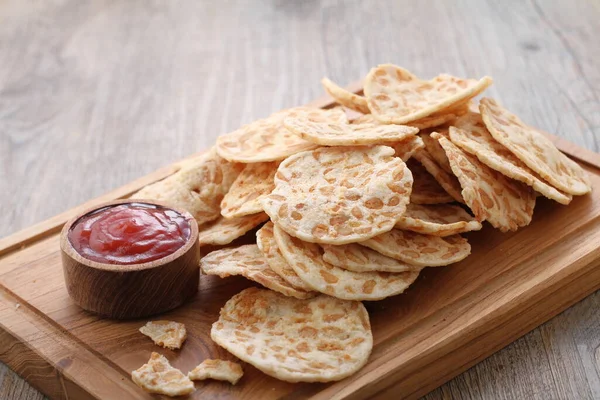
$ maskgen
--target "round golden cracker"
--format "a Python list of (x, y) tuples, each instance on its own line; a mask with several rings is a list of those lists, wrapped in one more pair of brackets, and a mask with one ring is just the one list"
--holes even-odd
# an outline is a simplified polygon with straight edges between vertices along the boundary
[(310, 291), (313, 289), (305, 283), (296, 273), (283, 256), (275, 240), (273, 231), (274, 227), (273, 223), (270, 221), (258, 230), (256, 235), (257, 241), (257, 245), (263, 254), (267, 262), (272, 270), (293, 286), (304, 291)]
[(479, 113), (467, 113), (455, 121), (455, 126), (451, 127), (449, 134), (452, 142), (467, 152), (475, 156), (484, 164), (508, 177), (525, 183), (544, 196), (565, 205), (570, 203), (572, 196), (562, 193), (542, 180), (540, 176), (528, 167), (515, 155), (493, 138), (485, 126)]
[(455, 235), (443, 237), (421, 234), (414, 232), (395, 229), (360, 243), (384, 255), (416, 266), (425, 267), (435, 267), (444, 266), (461, 261), (470, 254), (471, 248), (467, 240), (459, 235)]
[(367, 103), (366, 99), (362, 96), (357, 95), (344, 89), (333, 82), (327, 78), (323, 78), (321, 82), (325, 90), (335, 101), (341, 105), (353, 110), (361, 113), (366, 114), (370, 113)]
[(360, 272), (371, 272), (375, 271), (399, 273), (399, 272), (420, 271), (422, 267), (415, 266), (390, 257), (385, 256), (373, 250), (359, 244), (354, 243), (345, 245), (322, 245), (323, 251), (323, 260), (331, 265), (351, 271)]
[(576, 163), (560, 152), (552, 142), (543, 134), (536, 129), (527, 125), (516, 116), (505, 109), (492, 99), (485, 98), (480, 101), (480, 111), (486, 126), (493, 137), (546, 181), (556, 188), (566, 193), (574, 195), (582, 195), (591, 191), (591, 183), (585, 171)]
[(476, 96), (492, 83), (492, 79), (487, 76), (479, 80), (457, 78), (446, 74), (442, 74), (428, 81), (421, 80), (408, 71), (397, 66), (389, 64), (384, 64), (371, 69), (365, 80), (364, 91), (370, 111), (381, 122), (388, 123), (403, 124), (418, 120), (456, 105)]
[(272, 291), (249, 288), (232, 297), (221, 310), (219, 320), (212, 325), (211, 334), (212, 340), (240, 359), (252, 365), (266, 374), (287, 382), (326, 382), (340, 380), (355, 373), (365, 365), (373, 347), (373, 341), (368, 313), (360, 302), (342, 300), (323, 295), (307, 300), (300, 300), (284, 296)]
[(389, 145), (395, 150), (395, 156), (401, 158), (405, 162), (409, 160), (413, 156), (415, 152), (425, 147), (423, 140), (418, 136), (411, 136), (401, 141)]
[(288, 296), (303, 299), (314, 297), (315, 293), (298, 289), (290, 284), (271, 269), (262, 254), (257, 245), (243, 245), (243, 246), (218, 250), (212, 252), (203, 257), (200, 261), (200, 266), (203, 273), (207, 275), (216, 275), (223, 278), (235, 275), (239, 275), (256, 282), (270, 289)]
[(535, 193), (531, 188), (524, 184), (506, 177), (482, 163), (475, 157), (463, 151), (449, 140), (434, 133), (432, 137), (438, 140), (446, 152), (453, 170), (460, 182), (463, 189), (462, 194), (466, 204), (470, 207), (476, 218), (480, 221), (487, 220), (496, 228), (504, 232), (517, 229), (530, 223), (533, 213), (536, 198)]
[(151, 357), (147, 363), (131, 373), (133, 382), (146, 391), (150, 393), (161, 394), (169, 396), (180, 396), (192, 393), (195, 389), (193, 382), (178, 369), (172, 367), (167, 359), (158, 353), (152, 352)]
[(394, 150), (386, 146), (375, 146), (371, 147), (325, 147), (315, 150), (300, 153), (290, 157), (280, 164), (275, 179), (276, 189), (262, 201), (263, 208), (273, 222), (290, 234), (308, 242), (338, 244), (343, 244), (365, 240), (392, 228), (398, 218), (404, 211), (409, 200), (412, 184), (412, 175), (402, 160), (393, 156)]
[(260, 203), (260, 199), (269, 194), (275, 188), (274, 177), (278, 166), (278, 162), (271, 162), (267, 163), (257, 163), (247, 164), (232, 185), (220, 204), (221, 210), (221, 215), (227, 218), (233, 218), (258, 213), (263, 211)]
[(242, 236), (268, 219), (266, 213), (260, 213), (234, 218), (228, 218), (220, 217), (216, 220), (199, 227), (199, 241), (201, 245), (224, 245), (229, 243)]
[(436, 204), (453, 202), (454, 200), (441, 186), (427, 170), (416, 160), (410, 159), (407, 163), (408, 168), (410, 169), (413, 176), (413, 185), (410, 199), (410, 203), (421, 204)]
[(345, 123), (347, 122), (346, 114), (340, 109), (323, 110), (318, 108), (298, 107), (273, 114), (267, 118), (255, 121), (235, 131), (217, 138), (216, 149), (219, 155), (227, 160), (244, 163), (266, 162), (281, 160), (293, 154), (318, 147), (316, 144), (307, 141), (286, 129), (283, 125), (283, 121), (286, 117), (293, 116), (300, 112), (304, 113), (308, 112), (316, 120)]
[(291, 131), (306, 140), (320, 145), (329, 146), (346, 146), (365, 145), (382, 144), (399, 141), (403, 140), (415, 135), (419, 130), (417, 128), (400, 125), (360, 124), (347, 124), (320, 122), (312, 121), (309, 115), (303, 115), (301, 114), (295, 117), (289, 117), (284, 120), (284, 126)]
[(395, 227), (402, 230), (408, 230), (424, 234), (443, 237), (465, 232), (481, 230), (482, 226), (481, 223), (459, 206), (450, 204), (430, 205), (409, 204), (406, 211), (399, 219)]
[(199, 225), (212, 221), (218, 218), (220, 214), (220, 203), (243, 168), (243, 164), (232, 163), (218, 156), (213, 148), (198, 157), (187, 161), (181, 170), (163, 180), (147, 186), (130, 197), (134, 199), (154, 200), (164, 202), (172, 207), (185, 209), (194, 217)]
[(156, 345), (173, 350), (176, 349), (180, 349), (187, 336), (187, 332), (184, 324), (166, 320), (159, 320), (157, 321), (150, 321), (140, 328), (139, 331), (153, 340)]
[[(420, 136), (424, 143), (426, 151), (441, 168), (449, 174), (453, 174), (449, 161), (443, 149), (437, 140), (431, 138), (431, 132), (421, 132), (419, 136)], [(447, 128), (446, 129), (436, 131), (443, 136), (448, 137), (448, 132)]]
[(426, 149), (423, 149), (416, 152), (413, 157), (420, 162), (422, 166), (426, 169), (450, 196), (455, 200), (464, 204), (464, 201), (461, 193), (462, 189), (459, 181), (455, 175), (447, 172), (435, 161)]
[(416, 280), (419, 271), (402, 272), (398, 273), (376, 272), (356, 272), (334, 266), (323, 260), (323, 249), (317, 244), (305, 242), (286, 233), (279, 226), (275, 225), (274, 232), (275, 238), (282, 253), (290, 265), (300, 277), (304, 281), (315, 290), (337, 298), (349, 300), (379, 300), (402, 293)]

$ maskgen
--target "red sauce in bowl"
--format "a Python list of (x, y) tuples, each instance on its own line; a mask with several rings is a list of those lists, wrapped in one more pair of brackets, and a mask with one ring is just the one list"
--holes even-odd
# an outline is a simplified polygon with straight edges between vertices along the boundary
[(68, 233), (69, 242), (80, 255), (90, 260), (102, 263), (127, 265), (150, 262), (163, 258), (175, 252), (187, 242), (191, 235), (191, 225), (189, 219), (178, 212), (165, 207), (149, 204), (132, 202), (98, 209), (80, 218), (72, 227)]

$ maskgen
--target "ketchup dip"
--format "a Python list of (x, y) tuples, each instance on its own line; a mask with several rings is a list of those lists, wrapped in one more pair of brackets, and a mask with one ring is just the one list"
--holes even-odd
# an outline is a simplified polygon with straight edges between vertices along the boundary
[(191, 225), (189, 219), (174, 210), (162, 206), (133, 202), (101, 208), (85, 215), (75, 222), (68, 233), (68, 240), (76, 251), (85, 258), (100, 263), (129, 265), (150, 262), (166, 257), (184, 246), (191, 236)]

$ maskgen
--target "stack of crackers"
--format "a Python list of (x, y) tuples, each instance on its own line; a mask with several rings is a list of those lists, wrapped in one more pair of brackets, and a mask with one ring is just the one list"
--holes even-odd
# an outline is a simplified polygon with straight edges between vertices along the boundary
[(364, 97), (349, 92), (324, 78), (324, 88), (341, 106), (326, 110), (304, 107), (281, 111), (218, 138), (216, 146), (204, 155), (187, 163), (177, 174), (137, 192), (135, 198), (160, 200), (191, 211), (199, 223), (201, 245), (227, 245), (258, 226), (255, 244), (232, 246), (211, 252), (201, 259), (201, 270), (206, 274), (222, 276), (241, 275), (265, 287), (244, 290), (227, 302), (211, 332), (212, 339), (227, 350), (271, 376), (291, 382), (339, 380), (357, 371), (366, 363), (373, 343), (368, 315), (362, 300), (379, 300), (404, 292), (418, 277), (422, 268), (446, 266), (461, 261), (471, 253), (470, 245), (462, 233), (480, 230), (484, 221), (503, 232), (516, 230), (531, 223), (537, 195), (568, 205), (574, 195), (583, 195), (592, 190), (584, 169), (557, 150), (547, 137), (489, 98), (482, 98), (477, 106), (472, 99), (492, 84), (492, 78), (463, 79), (444, 74), (425, 81), (399, 66), (387, 64), (373, 68), (364, 81)]

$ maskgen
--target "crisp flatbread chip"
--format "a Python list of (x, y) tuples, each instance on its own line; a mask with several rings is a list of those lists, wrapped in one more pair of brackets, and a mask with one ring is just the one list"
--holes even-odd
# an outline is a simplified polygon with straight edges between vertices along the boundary
[(416, 266), (427, 267), (434, 267), (443, 266), (458, 262), (467, 257), (470, 253), (471, 247), (466, 239), (458, 235), (442, 237), (421, 234), (409, 231), (395, 229), (361, 243), (361, 244), (370, 248), (382, 254)]
[(206, 224), (199, 226), (199, 241), (201, 245), (223, 245), (228, 244), (236, 239), (241, 237), (249, 231), (268, 220), (268, 215), (262, 213), (253, 214), (235, 218), (226, 218), (221, 216), (216, 220)]
[(505, 147), (493, 138), (485, 126), (479, 113), (468, 113), (456, 120), (449, 133), (451, 141), (465, 151), (475, 156), (484, 164), (508, 177), (524, 183), (546, 197), (565, 205), (570, 203), (572, 196), (562, 193), (548, 184), (535, 172), (528, 167), (517, 157)]
[(290, 382), (326, 382), (340, 380), (353, 374), (362, 368), (366, 363), (373, 347), (373, 341), (368, 313), (361, 302), (342, 300), (322, 295), (306, 300), (301, 300), (283, 296), (273, 291), (249, 288), (232, 297), (221, 310), (219, 320), (212, 325), (211, 339), (242, 360), (252, 365), (263, 372), (278, 379)]
[(376, 118), (385, 123), (405, 124), (431, 115), (456, 105), (476, 96), (492, 84), (492, 79), (487, 76), (479, 80), (457, 78), (446, 74), (442, 74), (428, 81), (422, 80), (406, 70), (391, 64), (384, 64), (371, 69), (365, 80), (364, 91), (370, 111)]
[(313, 297), (317, 294), (295, 288), (272, 270), (256, 244), (213, 251), (205, 256), (200, 261), (200, 266), (203, 273), (209, 275), (215, 275), (224, 278), (235, 275), (239, 275), (256, 282), (270, 289), (286, 295), (302, 299)]
[(395, 150), (395, 156), (401, 158), (406, 163), (414, 154), (416, 152), (421, 149), (425, 146), (423, 140), (418, 136), (412, 136), (399, 142), (393, 143), (389, 145)]
[(434, 133), (432, 137), (438, 140), (446, 152), (453, 170), (460, 182), (463, 189), (462, 194), (466, 204), (470, 207), (476, 218), (480, 221), (486, 220), (503, 232), (516, 230), (520, 227), (528, 225), (531, 221), (536, 199), (535, 193), (531, 188), (524, 184), (506, 177), (482, 163), (475, 157), (463, 151), (449, 140)]
[(282, 121), (287, 117), (293, 116), (300, 112), (304, 113), (309, 112), (313, 119), (322, 121), (346, 123), (348, 118), (342, 109), (323, 110), (318, 108), (298, 107), (275, 113), (265, 119), (258, 120), (242, 127), (235, 131), (217, 138), (216, 149), (220, 156), (231, 161), (246, 163), (265, 162), (282, 160), (293, 154), (318, 147), (316, 144), (307, 141), (285, 128)]
[(138, 369), (132, 372), (132, 381), (149, 393), (161, 394), (169, 396), (180, 396), (192, 393), (195, 389), (193, 382), (178, 369), (172, 367), (167, 359), (163, 356), (157, 353), (153, 352), (149, 361)]
[(206, 359), (192, 370), (188, 374), (189, 379), (194, 381), (198, 380), (215, 379), (213, 380), (227, 381), (234, 385), (243, 377), (243, 371), (241, 365), (231, 361), (216, 359)]
[(332, 265), (348, 270), (358, 272), (371, 272), (375, 271), (399, 273), (397, 272), (420, 271), (422, 267), (415, 266), (390, 257), (385, 256), (376, 251), (356, 243), (342, 245), (322, 245), (323, 251), (323, 260)]
[(325, 147), (315, 150), (300, 153), (290, 157), (280, 164), (275, 177), (276, 188), (262, 202), (264, 209), (274, 223), (289, 233), (303, 240), (317, 243), (344, 244), (364, 240), (391, 229), (397, 220), (397, 216), (403, 213), (409, 200), (412, 186), (412, 175), (401, 159), (393, 157), (394, 151), (391, 147), (383, 146), (371, 147)]
[[(443, 149), (439, 143), (436, 139), (431, 138), (431, 132), (421, 132), (419, 136), (420, 136), (423, 141), (425, 145), (426, 150), (434, 161), (448, 173), (453, 175), (452, 169), (451, 169), (449, 161)], [(449, 134), (447, 129), (446, 129), (436, 131), (443, 136), (448, 137)]]
[(243, 164), (232, 163), (218, 156), (213, 148), (198, 157), (185, 162), (181, 170), (163, 180), (147, 186), (131, 196), (130, 198), (160, 201), (173, 207), (187, 210), (196, 220), (199, 225), (212, 221), (218, 218), (220, 214), (220, 203), (232, 184), (243, 168)]
[[(403, 125), (414, 127), (420, 130), (425, 129), (436, 127), (444, 124), (448, 123), (456, 118), (456, 115), (452, 113), (443, 113), (441, 114), (433, 114), (427, 117), (417, 120), (409, 122)], [(377, 119), (373, 114), (365, 114), (357, 117), (352, 120), (350, 124), (384, 124)], [(461, 112), (463, 113), (467, 111), (463, 111), (461, 108)], [(461, 107), (465, 107), (464, 105)]]
[(574, 195), (582, 195), (591, 191), (591, 183), (586, 173), (580, 166), (558, 150), (554, 144), (543, 134), (536, 129), (527, 125), (516, 116), (501, 106), (491, 98), (485, 98), (480, 101), (480, 110), (485, 124), (492, 136), (546, 181), (556, 188), (566, 193)]
[(305, 283), (296, 273), (283, 256), (275, 240), (273, 231), (274, 227), (273, 223), (269, 221), (258, 230), (256, 235), (257, 241), (257, 245), (261, 251), (271, 269), (294, 287), (306, 291), (312, 291), (312, 288)]
[(139, 331), (153, 340), (155, 344), (170, 349), (180, 349), (187, 336), (187, 332), (184, 324), (165, 320), (160, 320), (156, 321), (150, 321), (140, 328)]
[(284, 126), (294, 133), (306, 140), (320, 145), (329, 146), (348, 146), (363, 145), (384, 144), (403, 140), (415, 135), (419, 131), (417, 128), (401, 125), (361, 124), (333, 123), (312, 121), (309, 115), (303, 115), (301, 114), (295, 117), (289, 117), (284, 120)]
[(221, 215), (227, 218), (233, 218), (258, 213), (263, 211), (260, 203), (260, 199), (269, 194), (275, 188), (274, 178), (279, 163), (275, 162), (270, 162), (266, 163), (257, 163), (247, 164), (243, 170), (238, 176), (221, 202)]
[(464, 200), (461, 193), (461, 186), (459, 181), (455, 175), (447, 172), (437, 163), (426, 149), (423, 149), (416, 152), (413, 157), (420, 162), (422, 166), (426, 169), (450, 196), (455, 200), (464, 204)]
[(417, 161), (411, 158), (407, 163), (408, 168), (410, 169), (414, 180), (410, 199), (410, 203), (421, 204), (436, 204), (452, 202), (454, 201), (453, 197), (448, 194), (428, 171)]
[(361, 113), (366, 114), (370, 113), (367, 103), (366, 99), (362, 96), (357, 95), (339, 86), (327, 78), (323, 78), (321, 82), (325, 90), (335, 101), (341, 105), (353, 110)]
[(460, 233), (479, 230), (483, 227), (481, 223), (459, 206), (449, 204), (429, 205), (409, 204), (406, 211), (399, 219), (395, 227), (402, 230), (409, 230), (414, 232), (436, 236), (448, 236)]
[(402, 293), (415, 281), (420, 271), (392, 273), (384, 272), (356, 272), (334, 266), (323, 260), (323, 249), (317, 244), (305, 242), (288, 234), (275, 224), (274, 232), (275, 238), (283, 255), (294, 270), (305, 282), (315, 290), (334, 297), (347, 300), (379, 300)]

